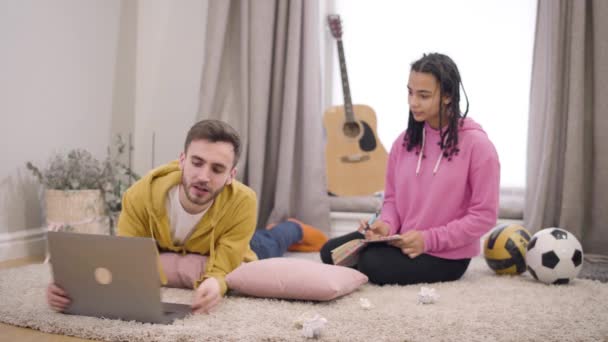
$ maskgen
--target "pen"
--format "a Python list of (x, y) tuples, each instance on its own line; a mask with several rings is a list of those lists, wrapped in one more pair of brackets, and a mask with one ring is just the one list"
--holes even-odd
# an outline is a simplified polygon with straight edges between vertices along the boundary
[(378, 219), (380, 215), (381, 209), (379, 209), (379, 210), (375, 212), (373, 216), (369, 219), (364, 228), (364, 232), (366, 232), (371, 229), (371, 224), (372, 224)]

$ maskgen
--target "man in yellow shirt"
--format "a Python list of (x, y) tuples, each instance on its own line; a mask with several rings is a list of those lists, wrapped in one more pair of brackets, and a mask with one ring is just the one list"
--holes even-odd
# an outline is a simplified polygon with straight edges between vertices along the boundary
[[(269, 230), (264, 229), (256, 230), (257, 212), (257, 202), (255, 192), (235, 179), (237, 171), (236, 167), (241, 151), (240, 135), (230, 126), (219, 120), (204, 120), (195, 124), (189, 131), (179, 160), (154, 169), (125, 192), (122, 204), (122, 211), (118, 221), (118, 236), (150, 237), (155, 239), (160, 250), (184, 254), (193, 253), (208, 256), (205, 272), (195, 285), (196, 289), (192, 306), (194, 312), (208, 312), (219, 304), (227, 289), (224, 277), (243, 262), (264, 258), (281, 256), (291, 246), (298, 250), (319, 250), (327, 239), (323, 233), (296, 220), (290, 220), (278, 224)], [(70, 304), (69, 296), (55, 284), (50, 284), (47, 293), (48, 304), (55, 310), (62, 311)]]

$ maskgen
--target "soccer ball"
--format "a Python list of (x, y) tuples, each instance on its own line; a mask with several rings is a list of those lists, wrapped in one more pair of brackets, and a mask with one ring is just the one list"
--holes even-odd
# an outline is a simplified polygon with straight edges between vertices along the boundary
[(510, 274), (512, 275), (524, 273), (526, 269), (525, 256), (527, 250), (527, 246), (530, 239), (530, 234), (523, 226), (515, 224), (501, 224), (494, 228), (484, 241), (484, 255), (487, 265), (498, 274)]
[(576, 277), (582, 268), (583, 260), (583, 251), (580, 243), (575, 236), (563, 229), (554, 227), (541, 230), (534, 234), (528, 245), (528, 250), (525, 258), (527, 264), (528, 270), (535, 279), (547, 284), (567, 284), (572, 279)]

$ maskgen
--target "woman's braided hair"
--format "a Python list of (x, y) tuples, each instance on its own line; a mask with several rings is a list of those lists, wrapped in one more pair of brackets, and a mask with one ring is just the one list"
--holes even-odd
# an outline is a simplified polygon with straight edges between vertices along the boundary
[[(452, 100), (444, 107), (443, 101), (439, 101), (440, 106), (439, 111), (439, 122), (441, 141), (440, 139), (440, 146), (446, 158), (451, 161), (451, 157), (459, 152), (458, 145), (458, 125), (463, 123), (463, 119), (468, 114), (469, 106), (468, 98), (463, 86), (463, 92), (467, 102), (465, 112), (461, 114), (460, 107), (460, 89), (462, 82), (458, 68), (452, 59), (445, 55), (437, 53), (429, 53), (413, 63), (411, 67), (411, 71), (433, 74), (440, 86), (440, 100), (447, 96)], [(424, 128), (424, 122), (418, 122), (414, 119), (413, 114), (410, 109), (409, 114), (408, 125), (403, 143), (408, 152), (416, 147), (420, 147), (422, 142), (422, 132)], [(448, 122), (445, 131), (443, 128), (442, 113), (447, 113)]]

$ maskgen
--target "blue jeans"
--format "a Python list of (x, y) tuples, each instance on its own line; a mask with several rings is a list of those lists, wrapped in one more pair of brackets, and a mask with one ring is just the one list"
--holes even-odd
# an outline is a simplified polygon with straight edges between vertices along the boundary
[(285, 221), (278, 224), (269, 230), (263, 229), (257, 229), (250, 242), (251, 249), (255, 252), (259, 259), (263, 259), (277, 257), (281, 257), (287, 250), (289, 246), (302, 240), (303, 234), (302, 229), (299, 224), (289, 221)]

